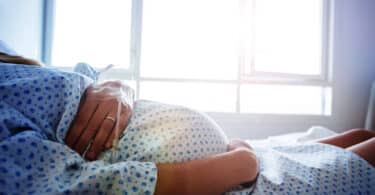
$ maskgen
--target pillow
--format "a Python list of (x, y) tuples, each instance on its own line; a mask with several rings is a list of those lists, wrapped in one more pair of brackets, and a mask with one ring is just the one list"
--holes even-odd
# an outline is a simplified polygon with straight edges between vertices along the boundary
[(11, 55), (18, 55), (15, 51), (8, 46), (4, 41), (0, 40), (0, 52), (5, 53)]

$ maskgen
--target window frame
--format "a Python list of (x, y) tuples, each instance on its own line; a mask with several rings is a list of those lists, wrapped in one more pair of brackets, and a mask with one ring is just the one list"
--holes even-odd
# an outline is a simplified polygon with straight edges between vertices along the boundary
[[(322, 24), (321, 35), (322, 39), (321, 50), (321, 63), (320, 65), (321, 73), (317, 75), (304, 74), (282, 73), (273, 72), (259, 71), (255, 70), (254, 57), (254, 53), (247, 55), (243, 53), (240, 57), (241, 58), (240, 65), (241, 79), (250, 82), (254, 80), (272, 80), (276, 82), (284, 83), (285, 81), (291, 84), (293, 83), (298, 84), (305, 83), (314, 85), (318, 84), (329, 85), (331, 80), (329, 75), (331, 63), (329, 63), (331, 42), (330, 42), (332, 34), (329, 32), (333, 31), (329, 28), (333, 25), (330, 25), (332, 18), (331, 10), (333, 0), (319, 0), (322, 1), (322, 14), (321, 18)], [(248, 0), (252, 2), (251, 12), (253, 13), (252, 20), (252, 29), (255, 29), (254, 15), (256, 15), (255, 6), (255, 2), (258, 0)], [(246, 73), (245, 69), (246, 65), (250, 68), (250, 73)], [(252, 31), (252, 36), (256, 35), (254, 31)], [(245, 46), (242, 45), (242, 47), (247, 47)], [(251, 38), (254, 39), (254, 37)]]
[[(317, 75), (311, 75), (267, 72), (255, 71), (254, 64), (249, 65), (253, 70), (250, 75), (245, 73), (245, 66), (248, 60), (242, 49), (239, 53), (238, 68), (238, 74), (237, 79), (230, 80), (210, 79), (194, 79), (172, 78), (165, 78), (143, 77), (140, 75), (141, 55), (143, 0), (132, 0), (130, 36), (130, 64), (128, 69), (119, 69), (114, 68), (108, 71), (109, 79), (134, 80), (136, 88), (136, 99), (140, 98), (140, 83), (144, 81), (182, 82), (196, 82), (219, 83), (226, 83), (235, 84), (237, 89), (236, 95), (237, 99), (235, 107), (236, 107), (235, 113), (209, 112), (219, 116), (239, 115), (262, 116), (269, 116), (272, 118), (281, 114), (268, 114), (244, 113), (240, 112), (240, 87), (244, 84), (288, 85), (295, 85), (318, 86), (323, 88), (326, 87), (332, 87), (332, 72), (333, 30), (333, 0), (322, 0), (322, 41), (321, 74)], [(55, 0), (44, 0), (43, 11), (43, 26), (42, 61), (47, 64), (51, 64), (52, 51), (55, 10)], [(302, 115), (308, 117), (331, 117), (332, 111), (330, 114), (312, 115)], [(326, 105), (326, 95), (322, 95), (323, 101), (323, 109)], [(239, 0), (241, 4), (252, 1), (253, 0)], [(282, 114), (284, 117), (290, 115), (295, 116), (299, 114)], [(331, 111), (332, 109), (332, 96), (331, 99)], [(62, 68), (68, 70), (72, 68)]]

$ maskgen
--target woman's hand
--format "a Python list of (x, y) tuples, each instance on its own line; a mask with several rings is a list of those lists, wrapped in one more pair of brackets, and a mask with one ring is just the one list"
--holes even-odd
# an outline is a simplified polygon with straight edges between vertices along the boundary
[[(80, 106), (77, 114), (65, 138), (65, 141), (68, 146), (82, 155), (86, 152), (85, 157), (89, 160), (95, 160), (103, 149), (107, 149), (111, 147), (115, 137), (120, 135), (128, 124), (128, 121), (131, 115), (134, 96), (132, 89), (119, 81), (113, 81), (91, 86), (86, 91), (84, 96), (81, 100)], [(120, 114), (118, 112), (120, 108)]]
[(235, 138), (237, 139), (232, 139), (230, 140), (228, 145), (227, 147), (227, 151), (231, 151), (239, 148), (243, 148), (247, 149), (252, 150), (254, 149), (245, 141), (241, 139), (239, 139)]
[[(231, 139), (227, 147), (227, 151), (229, 152), (234, 151), (241, 151), (248, 154), (253, 161), (253, 165), (255, 165), (252, 173), (254, 173), (258, 174), (259, 173), (258, 166), (259, 168), (259, 163), (257, 159), (256, 155), (252, 147), (245, 141), (241, 139)], [(241, 186), (245, 188), (249, 188), (254, 185), (254, 183), (256, 180), (257, 175), (255, 175), (255, 177), (247, 182), (241, 183)]]

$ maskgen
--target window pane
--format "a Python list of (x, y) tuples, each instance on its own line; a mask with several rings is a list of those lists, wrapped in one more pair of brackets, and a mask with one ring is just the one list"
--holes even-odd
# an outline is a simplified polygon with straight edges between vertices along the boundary
[(215, 84), (201, 83), (179, 82), (163, 82), (145, 81), (140, 83), (140, 99), (146, 99), (168, 103), (182, 105), (194, 108), (202, 111), (225, 112), (235, 112), (236, 94), (236, 85), (232, 84)]
[(330, 115), (330, 97), (331, 92), (330, 88), (311, 86), (295, 86), (273, 85), (266, 85), (250, 84), (241, 86), (241, 112), (250, 113), (261, 113), (284, 114), (301, 114), (324, 115)]
[(101, 0), (61, 0), (56, 2), (56, 8), (53, 41), (52, 60), (52, 64), (56, 66), (73, 66), (78, 62), (86, 62), (97, 67), (104, 67), (110, 64), (118, 65), (124, 68), (129, 68), (130, 38), (130, 29), (131, 1), (115, 0), (99, 1)]
[(257, 0), (255, 2), (255, 10), (254, 61), (256, 71), (276, 72), (283, 73), (318, 75), (321, 73), (322, 27), (322, 0)]
[(238, 62), (237, 47), (238, 29), (237, 31), (239, 8), (238, 1), (228, 0), (191, 0), (187, 1), (165, 0), (144, 0), (143, 9), (142, 43), (141, 56), (141, 76), (148, 77), (189, 78), (214, 79), (236, 79)]

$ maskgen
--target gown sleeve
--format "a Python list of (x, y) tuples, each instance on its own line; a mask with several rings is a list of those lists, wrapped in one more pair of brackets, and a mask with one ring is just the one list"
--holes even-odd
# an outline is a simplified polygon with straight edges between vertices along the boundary
[(156, 183), (157, 172), (155, 163), (147, 162), (127, 161), (115, 163), (100, 160), (91, 162), (86, 161), (78, 154), (64, 144), (64, 137), (77, 111), (80, 99), (85, 89), (94, 80), (81, 74), (73, 73), (65, 73), (52, 68), (31, 67), (24, 65), (0, 64), (0, 189), (0, 194), (153, 194)]
[(111, 164), (105, 161), (85, 162), (78, 154), (62, 144), (44, 139), (38, 132), (26, 130), (0, 142), (0, 194), (153, 194), (156, 184), (157, 170), (155, 164), (150, 162), (126, 161)]

